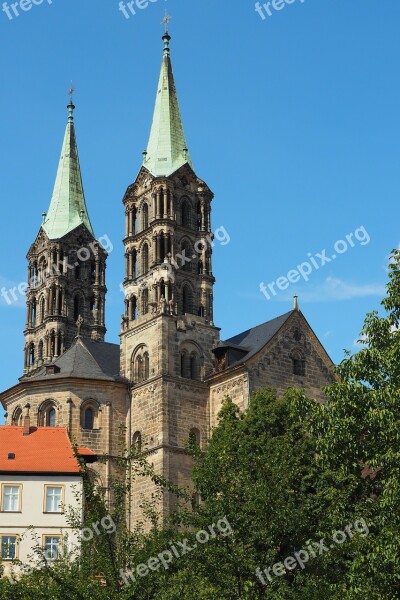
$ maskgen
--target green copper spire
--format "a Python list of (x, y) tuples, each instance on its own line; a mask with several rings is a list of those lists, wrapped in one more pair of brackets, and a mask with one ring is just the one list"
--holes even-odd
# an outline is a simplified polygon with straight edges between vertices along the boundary
[(163, 37), (164, 50), (151, 131), (147, 149), (144, 153), (144, 160), (143, 165), (155, 176), (168, 176), (187, 163), (192, 166), (191, 160), (187, 146), (176, 91), (170, 55), (169, 43), (171, 39), (166, 26), (166, 31)]
[(48, 213), (44, 215), (42, 227), (50, 239), (60, 239), (83, 223), (93, 236), (94, 235), (86, 207), (79, 161), (75, 132), (73, 112), (75, 108), (72, 99), (73, 90), (71, 89), (71, 99), (68, 107), (69, 115), (53, 193)]

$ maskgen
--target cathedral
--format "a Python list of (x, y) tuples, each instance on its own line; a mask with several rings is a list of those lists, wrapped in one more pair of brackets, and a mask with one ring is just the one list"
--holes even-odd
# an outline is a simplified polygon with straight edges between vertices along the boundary
[[(0, 394), (8, 425), (21, 425), (28, 414), (34, 427), (65, 427), (76, 445), (91, 449), (97, 456), (107, 455), (110, 459), (90, 466), (107, 496), (116, 469), (113, 458), (120, 454), (121, 445), (141, 447), (158, 473), (179, 486), (189, 486), (193, 461), (184, 448), (190, 435), (204, 447), (216, 422), (223, 400), (228, 396), (244, 411), (254, 390), (268, 386), (282, 393), (289, 387), (300, 387), (318, 401), (323, 399), (322, 388), (333, 380), (333, 364), (294, 300), (293, 310), (226, 340), (220, 340), (220, 329), (215, 325), (213, 310), (214, 277), (212, 263), (213, 232), (211, 222), (212, 190), (197, 176), (185, 138), (170, 56), (170, 34), (163, 35), (163, 56), (149, 140), (137, 178), (128, 187), (123, 200), (125, 216), (125, 278), (123, 283), (125, 300), (119, 344), (105, 343), (106, 272), (107, 248), (94, 234), (86, 204), (76, 141), (72, 95), (68, 108), (68, 119), (53, 194), (38, 233), (27, 254), (28, 282), (23, 373), (16, 385)], [(152, 492), (152, 483), (143, 478), (134, 483), (129, 512), (132, 522), (141, 516), (140, 501)], [(161, 500), (160, 512), (167, 516), (174, 508), (174, 497), (165, 493)]]

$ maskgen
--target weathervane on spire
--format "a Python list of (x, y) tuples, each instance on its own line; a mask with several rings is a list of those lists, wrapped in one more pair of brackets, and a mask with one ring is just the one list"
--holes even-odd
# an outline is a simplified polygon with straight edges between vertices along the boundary
[(71, 80), (71, 83), (68, 94), (69, 94), (70, 98), (70, 101), (72, 105), (73, 103), (73, 96), (75, 92), (75, 88), (73, 87), (73, 83)]
[(172, 17), (168, 15), (168, 12), (166, 8), (165, 11), (165, 15), (163, 20), (162, 23), (164, 25), (165, 29), (165, 34), (168, 34), (168, 26), (169, 22), (172, 18)]

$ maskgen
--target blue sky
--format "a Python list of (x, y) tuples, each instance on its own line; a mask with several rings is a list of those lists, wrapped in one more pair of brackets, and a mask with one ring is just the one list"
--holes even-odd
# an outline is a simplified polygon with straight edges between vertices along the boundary
[[(116, 0), (47, 0), (11, 20), (0, 11), (1, 84), (0, 107), (0, 148), (2, 216), (0, 223), (0, 283), (7, 288), (26, 280), (26, 254), (39, 229), (42, 211), (48, 210), (67, 116), (68, 87), (72, 78), (76, 89), (76, 126), (87, 204), (97, 236), (107, 234), (115, 247), (108, 260), (107, 281), (109, 290), (107, 308), (108, 341), (117, 342), (124, 297), (119, 289), (124, 267), (122, 239), (125, 218), (121, 201), (127, 186), (136, 178), (149, 133), (162, 52), (160, 21), (166, 7), (171, 14), (172, 59), (187, 139), (195, 169), (214, 191), (213, 228), (222, 226), (229, 232), (230, 244), (215, 246), (215, 320), (225, 338), (290, 310), (294, 292), (300, 295), (300, 307), (335, 362), (342, 360), (344, 347), (352, 350), (366, 312), (379, 307), (387, 277), (386, 268), (389, 251), (400, 243), (398, 201), (400, 197), (399, 48), (398, 28), (400, 9), (399, 0), (304, 0), (298, 0), (262, 20), (255, 10), (254, 0), (157, 0), (126, 20)], [(0, 388), (12, 386), (23, 371), (24, 298), (10, 306), (0, 301), (1, 353)], [(261, 281), (268, 285), (311, 258), (325, 250), (332, 257), (334, 244), (353, 232), (353, 245), (335, 259), (310, 273), (308, 282), (301, 280), (267, 300), (259, 289)], [(360, 243), (354, 235), (361, 226), (368, 233), (369, 243)]]

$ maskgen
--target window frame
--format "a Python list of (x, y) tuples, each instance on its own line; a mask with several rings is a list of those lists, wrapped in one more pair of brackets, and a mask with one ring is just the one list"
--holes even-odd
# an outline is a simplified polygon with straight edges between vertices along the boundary
[[(0, 536), (0, 544), (1, 548), (0, 553), (0, 561), (8, 561), (19, 560), (19, 546), (20, 538), (18, 534), (16, 533), (1, 533)], [(3, 538), (15, 538), (15, 556), (12, 558), (7, 558), (3, 557)]]
[[(42, 534), (42, 548), (46, 561), (54, 561), (59, 560), (60, 554), (62, 547), (62, 542), (63, 536), (59, 534)], [(59, 542), (58, 545), (57, 558), (51, 558), (47, 557), (46, 552), (46, 538), (57, 538)]]
[[(59, 515), (65, 513), (64, 507), (65, 505), (65, 484), (44, 484), (43, 508), (43, 514), (54, 514)], [(46, 510), (47, 508), (47, 490), (50, 488), (57, 488), (61, 489), (60, 511), (50, 511)]]
[[(14, 513), (14, 514), (22, 512), (22, 500), (23, 484), (21, 483), (6, 482), (2, 482), (1, 487), (1, 502), (0, 506), (1, 510), (0, 513)], [(18, 510), (4, 510), (5, 488), (7, 487), (13, 487), (18, 488)]]

